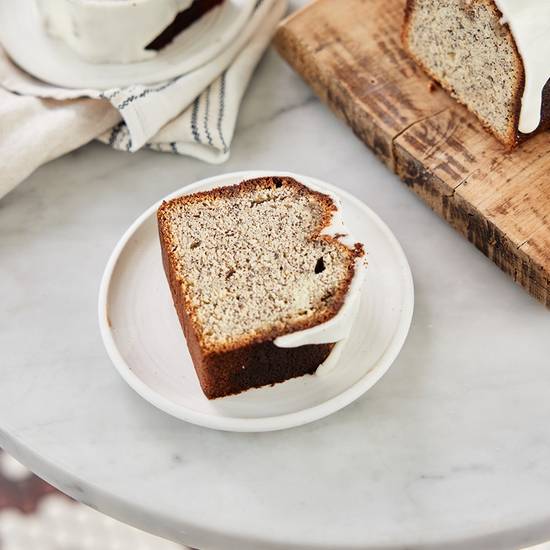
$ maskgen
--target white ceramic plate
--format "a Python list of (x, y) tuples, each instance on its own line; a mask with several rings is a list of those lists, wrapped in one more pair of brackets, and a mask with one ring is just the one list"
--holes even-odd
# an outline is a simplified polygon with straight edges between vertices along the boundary
[[(411, 272), (403, 250), (387, 226), (364, 204), (346, 192), (313, 178), (282, 172), (271, 172), (272, 175), (289, 175), (302, 182), (336, 194), (341, 198), (344, 217), (351, 234), (366, 245), (368, 264), (358, 317), (351, 334), (341, 347), (341, 354), (335, 367), (322, 375), (308, 375), (269, 387), (253, 389), (238, 395), (210, 401), (203, 394), (197, 379), (176, 314), (161, 262), (156, 220), (156, 211), (161, 202), (152, 206), (135, 221), (118, 243), (108, 263), (102, 280), (99, 298), (99, 321), (104, 344), (116, 368), (129, 385), (149, 402), (171, 415), (192, 423), (211, 428), (234, 431), (270, 431), (301, 425), (326, 416), (349, 404), (368, 390), (388, 369), (400, 351), (409, 329), (413, 312), (414, 294)], [(223, 185), (235, 184), (245, 179), (266, 175), (270, 172), (239, 172), (202, 180), (177, 191), (166, 199)]]
[(228, 0), (202, 17), (150, 60), (125, 64), (92, 64), (81, 59), (61, 41), (51, 37), (45, 32), (40, 15), (34, 0), (15, 1), (11, 0), (0, 0), (0, 42), (12, 59), (22, 68), (39, 79), (57, 85), (72, 88), (106, 89), (134, 84), (148, 84), (165, 80), (195, 69), (217, 56), (242, 30), (250, 16), (256, 0)]

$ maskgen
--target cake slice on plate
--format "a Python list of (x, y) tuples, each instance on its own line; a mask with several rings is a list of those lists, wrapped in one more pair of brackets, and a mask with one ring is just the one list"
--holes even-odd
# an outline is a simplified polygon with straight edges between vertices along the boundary
[(336, 199), (311, 189), (288, 177), (266, 177), (177, 198), (162, 204), (158, 211), (158, 223), (163, 260), (174, 303), (202, 389), (208, 398), (215, 398), (313, 373), (328, 358), (335, 342), (342, 338), (352, 319), (341, 315), (362, 268), (363, 245), (351, 241), (344, 235)]
[(485, 127), (510, 149), (533, 134), (550, 128), (550, 2), (546, 0), (407, 0), (403, 33), (404, 46), (411, 56), (423, 69), (477, 116)]

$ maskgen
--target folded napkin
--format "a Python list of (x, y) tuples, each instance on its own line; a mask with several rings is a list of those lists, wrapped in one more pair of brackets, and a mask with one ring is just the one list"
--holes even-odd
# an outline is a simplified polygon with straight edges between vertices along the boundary
[(220, 163), (227, 160), (241, 101), (255, 67), (269, 44), (278, 22), (285, 13), (287, 0), (258, 0), (250, 19), (235, 41), (216, 58), (195, 70), (153, 85), (136, 85), (104, 91), (87, 89), (78, 90), (57, 87), (37, 80), (14, 65), (0, 47), (0, 100), (0, 198), (40, 165), (97, 138), (116, 149), (134, 152), (143, 147), (165, 152), (192, 156), (211, 163)]

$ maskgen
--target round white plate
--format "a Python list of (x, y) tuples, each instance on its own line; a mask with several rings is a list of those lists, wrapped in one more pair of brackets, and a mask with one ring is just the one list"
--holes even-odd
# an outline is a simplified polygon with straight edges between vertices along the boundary
[(155, 213), (162, 201), (152, 206), (133, 223), (116, 246), (106, 267), (99, 294), (99, 321), (104, 344), (116, 368), (129, 385), (149, 402), (171, 415), (192, 423), (211, 428), (234, 431), (270, 431), (301, 425), (326, 416), (349, 404), (368, 390), (388, 369), (400, 351), (409, 329), (413, 313), (414, 293), (411, 272), (403, 250), (387, 226), (365, 205), (347, 192), (316, 179), (284, 172), (238, 172), (202, 180), (175, 192), (166, 199), (223, 185), (235, 184), (245, 179), (268, 175), (288, 175), (302, 182), (340, 196), (347, 227), (354, 238), (365, 243), (368, 263), (358, 316), (350, 337), (341, 345), (341, 354), (335, 367), (322, 375), (308, 375), (268, 387), (249, 390), (238, 395), (209, 401), (202, 392), (176, 314), (162, 265)]
[(9, 0), (0, 0), (0, 42), (12, 59), (22, 68), (39, 79), (57, 85), (72, 88), (106, 89), (137, 84), (148, 84), (165, 80), (195, 69), (217, 56), (242, 31), (254, 8), (255, 0), (226, 0), (221, 6), (214, 8), (181, 34), (169, 45), (161, 50), (154, 58), (140, 62), (124, 64), (92, 64), (81, 59), (61, 41), (50, 37), (46, 32), (34, 0), (15, 1)]

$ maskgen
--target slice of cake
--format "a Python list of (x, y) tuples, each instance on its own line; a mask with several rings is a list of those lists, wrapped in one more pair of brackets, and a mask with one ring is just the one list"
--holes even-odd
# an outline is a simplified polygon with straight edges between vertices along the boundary
[(475, 114), (486, 128), (508, 147), (513, 147), (531, 135), (550, 127), (550, 54), (550, 1), (544, 0), (408, 0), (403, 31), (404, 46), (411, 56), (428, 74)]
[[(345, 244), (345, 236), (334, 231), (338, 210), (335, 199), (311, 189), (288, 177), (266, 177), (177, 198), (162, 204), (158, 211), (158, 224), (164, 266), (174, 302), (200, 383), (206, 396), (211, 399), (313, 373), (328, 357), (335, 341), (342, 337), (341, 326), (318, 332), (312, 330), (337, 319), (359, 270), (363, 248), (359, 243)], [(289, 347), (283, 336), (300, 332), (305, 336), (297, 347)]]

